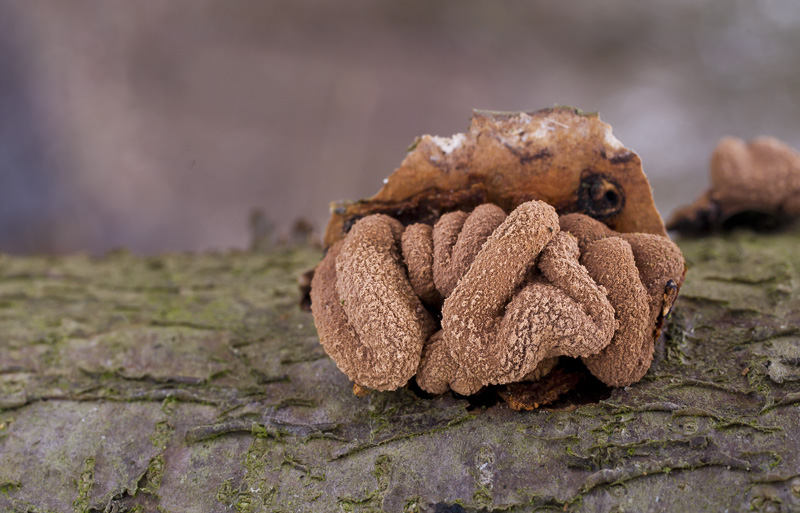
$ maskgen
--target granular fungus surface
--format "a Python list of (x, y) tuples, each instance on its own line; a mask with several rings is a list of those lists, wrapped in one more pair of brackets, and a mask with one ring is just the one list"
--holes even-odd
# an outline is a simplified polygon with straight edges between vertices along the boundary
[(325, 238), (329, 248), (311, 283), (311, 305), (322, 346), (362, 393), (364, 389), (391, 390), (406, 385), (413, 376), (423, 391), (436, 395), (450, 390), (465, 395), (475, 394), (485, 387), (541, 379), (553, 370), (562, 356), (582, 359), (588, 371), (608, 386), (626, 386), (640, 380), (649, 369), (656, 340), (686, 271), (681, 252), (666, 236), (637, 155), (620, 144), (598, 117), (561, 108), (522, 114), (475, 113), (470, 131), (450, 138), (423, 137), (380, 192), (369, 200), (336, 206)]

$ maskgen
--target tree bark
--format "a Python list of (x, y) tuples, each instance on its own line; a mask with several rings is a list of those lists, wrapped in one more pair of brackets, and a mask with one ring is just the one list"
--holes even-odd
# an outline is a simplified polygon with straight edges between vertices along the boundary
[(101, 258), (0, 257), (0, 511), (243, 511), (359, 511), (422, 512), (497, 511), (795, 511), (800, 507), (800, 233), (796, 230), (774, 235), (736, 234), (679, 242), (691, 267), (650, 371), (641, 383), (613, 391), (606, 400), (559, 410), (513, 411), (504, 404), (478, 408), (451, 393), (425, 400), (407, 389), (358, 397), (318, 344), (311, 314), (299, 309), (298, 276), (318, 262), (320, 251), (305, 247), (272, 249), (267, 252), (137, 257), (121, 252)]

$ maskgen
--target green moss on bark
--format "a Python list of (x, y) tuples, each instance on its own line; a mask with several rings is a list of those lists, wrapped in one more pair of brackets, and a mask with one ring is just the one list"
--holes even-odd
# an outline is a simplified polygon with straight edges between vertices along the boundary
[(103, 258), (0, 258), (0, 485), (0, 510), (59, 511), (341, 511), (433, 512), (438, 505), (458, 505), (466, 511), (611, 510), (661, 511), (665, 506), (692, 511), (767, 509), (775, 503), (800, 508), (800, 428), (796, 420), (800, 409), (800, 237), (796, 231), (776, 235), (736, 234), (680, 242), (691, 268), (650, 372), (640, 384), (616, 390), (607, 400), (568, 411), (513, 412), (503, 405), (474, 409), (452, 394), (424, 400), (405, 390), (354, 397), (346, 379), (320, 349), (310, 314), (298, 309), (297, 277), (316, 263), (321, 253), (309, 248), (281, 248), (265, 254), (234, 253), (137, 258), (122, 251)]

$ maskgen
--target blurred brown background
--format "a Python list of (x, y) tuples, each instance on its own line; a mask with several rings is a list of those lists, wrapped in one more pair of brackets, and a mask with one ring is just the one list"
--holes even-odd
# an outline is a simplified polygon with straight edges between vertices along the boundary
[(291, 2), (199, 0), (140, 1), (112, 0), (0, 0), (0, 252), (101, 252), (123, 245), (138, 253), (247, 247), (249, 211), (260, 207), (283, 233), (300, 216), (322, 229), (330, 200), (370, 196), (403, 158), (407, 145), (420, 133), (447, 135), (466, 130), (471, 109), (527, 110), (561, 104), (598, 111), (621, 141), (641, 154), (662, 215), (695, 197), (707, 184), (707, 160), (716, 141), (726, 133), (747, 138), (770, 133), (800, 148), (800, 3), (795, 0), (675, 0), (668, 2), (404, 1), (400, 2), (301, 0)]

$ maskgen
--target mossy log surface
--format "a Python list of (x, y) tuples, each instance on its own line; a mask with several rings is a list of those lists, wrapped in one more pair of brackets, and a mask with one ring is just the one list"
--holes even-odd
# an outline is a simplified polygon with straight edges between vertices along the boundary
[(513, 411), (503, 404), (478, 409), (452, 394), (423, 400), (407, 389), (355, 398), (350, 384), (318, 345), (311, 314), (298, 309), (298, 276), (318, 262), (320, 252), (310, 248), (277, 248), (267, 252), (135, 257), (123, 252), (99, 258), (0, 257), (0, 511), (166, 511), (314, 511), (458, 512), (463, 511), (800, 511), (800, 229), (780, 234), (759, 235), (748, 232), (679, 242), (691, 267), (652, 367), (642, 383), (615, 391), (605, 400), (566, 411)]

